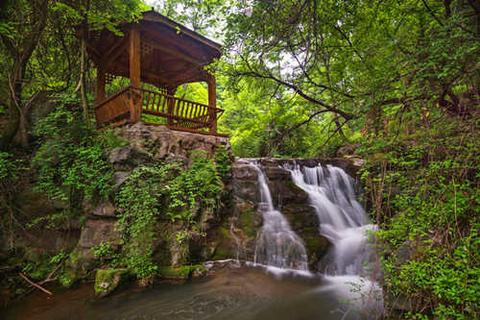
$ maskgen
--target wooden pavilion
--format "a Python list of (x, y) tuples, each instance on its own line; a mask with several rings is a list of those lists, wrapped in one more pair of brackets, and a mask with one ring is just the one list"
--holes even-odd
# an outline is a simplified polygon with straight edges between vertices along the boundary
[[(97, 80), (95, 114), (98, 128), (113, 124), (134, 123), (140, 121), (147, 113), (149, 119), (156, 118), (155, 123), (164, 124), (173, 129), (217, 135), (217, 118), (224, 111), (216, 107), (216, 86), (215, 77), (203, 68), (221, 55), (221, 46), (197, 33), (153, 11), (144, 12), (141, 21), (121, 25), (122, 36), (106, 30), (90, 33), (87, 38), (87, 51), (97, 67)], [(208, 85), (208, 105), (175, 97), (176, 90), (181, 84), (205, 81)], [(107, 80), (117, 76), (129, 78), (129, 85), (114, 94), (107, 97), (105, 87)]]

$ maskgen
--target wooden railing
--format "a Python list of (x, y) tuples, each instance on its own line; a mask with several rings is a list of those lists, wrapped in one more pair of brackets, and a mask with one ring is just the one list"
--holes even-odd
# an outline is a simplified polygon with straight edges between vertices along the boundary
[(130, 101), (131, 87), (126, 87), (128, 88), (123, 89), (95, 106), (95, 114), (98, 127), (102, 127), (108, 124), (123, 120), (129, 118), (130, 108)]
[[(99, 103), (95, 108), (95, 112), (98, 126), (102, 127), (108, 124), (113, 123), (131, 121), (136, 118), (130, 115), (130, 110), (140, 111), (139, 118), (146, 122), (166, 125), (173, 129), (196, 132), (205, 132), (207, 129), (211, 133), (215, 134), (216, 122), (223, 110), (199, 103), (171, 96), (163, 92), (157, 92), (145, 89), (136, 89), (132, 87), (127, 87), (116, 94)], [(133, 104), (141, 110), (131, 109), (131, 104)]]

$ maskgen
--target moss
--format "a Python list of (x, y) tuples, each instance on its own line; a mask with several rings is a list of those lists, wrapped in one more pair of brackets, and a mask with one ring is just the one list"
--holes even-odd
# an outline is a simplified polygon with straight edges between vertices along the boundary
[(230, 250), (227, 249), (221, 246), (220, 246), (216, 248), (212, 258), (214, 260), (222, 260), (227, 259), (232, 257)]
[(230, 229), (224, 226), (220, 226), (217, 230), (214, 236), (213, 240), (216, 244), (215, 248), (214, 248), (211, 259), (216, 260), (221, 260), (233, 257), (232, 253), (231, 244), (235, 242), (230, 233)]
[(223, 226), (220, 226), (218, 229), (219, 234), (224, 238), (231, 238), (230, 231), (229, 229)]
[(186, 265), (182, 266), (164, 266), (160, 267), (158, 272), (160, 277), (164, 279), (177, 280), (184, 280), (188, 279), (192, 275), (198, 275), (205, 274), (207, 270), (203, 265)]
[(246, 210), (248, 211), (241, 212), (239, 218), (242, 231), (243, 230), (244, 234), (248, 236), (249, 238), (253, 238), (256, 237), (256, 233), (257, 233), (255, 226), (254, 220), (254, 216), (256, 213), (252, 210)]
[(95, 295), (99, 297), (103, 297), (109, 294), (115, 290), (125, 279), (128, 274), (127, 269), (98, 269), (96, 273), (94, 289), (95, 289)]

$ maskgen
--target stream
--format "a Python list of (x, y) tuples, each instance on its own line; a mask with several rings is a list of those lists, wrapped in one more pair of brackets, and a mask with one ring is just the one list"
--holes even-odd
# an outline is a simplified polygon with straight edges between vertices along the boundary
[(11, 306), (0, 315), (2, 319), (36, 320), (77, 319), (146, 319), (199, 320), (214, 319), (245, 320), (255, 319), (270, 320), (309, 320), (314, 319), (331, 320), (376, 319), (381, 317), (383, 306), (381, 289), (375, 280), (375, 253), (368, 240), (369, 234), (377, 228), (369, 223), (366, 214), (356, 198), (353, 179), (340, 168), (329, 166), (304, 167), (292, 164), (283, 167), (290, 172), (293, 183), (308, 194), (310, 206), (314, 208), (320, 222), (319, 234), (330, 240), (332, 246), (322, 261), (321, 273), (313, 273), (308, 270), (306, 249), (300, 236), (294, 232), (280, 210), (274, 207), (266, 175), (256, 162), (251, 162), (258, 174), (258, 186), (261, 200), (259, 210), (263, 218), (263, 225), (257, 235), (254, 261), (241, 263), (234, 260), (213, 272), (205, 279), (189, 281), (183, 285), (163, 283), (144, 290), (133, 288), (120, 291), (104, 299), (94, 299), (92, 284), (88, 284), (58, 293), (51, 297), (38, 292)]
[(104, 299), (95, 299), (91, 283), (78, 288), (67, 290), (50, 297), (38, 292), (11, 306), (4, 314), (0, 314), (0, 319), (37, 320), (74, 319), (123, 319), (127, 320), (152, 319), (191, 320), (222, 319), (239, 320), (256, 319), (269, 320), (320, 319), (324, 320), (359, 319), (375, 306), (367, 306), (361, 295), (357, 295), (357, 300), (352, 300), (352, 295), (348, 291), (349, 279), (345, 279), (344, 288), (340, 289), (337, 283), (318, 277), (304, 277), (286, 273), (279, 277), (276, 273), (265, 272), (262, 268), (246, 267), (229, 267), (219, 271), (213, 276), (203, 280), (192, 281), (182, 285), (174, 284), (160, 284), (150, 289), (144, 290), (129, 288)]

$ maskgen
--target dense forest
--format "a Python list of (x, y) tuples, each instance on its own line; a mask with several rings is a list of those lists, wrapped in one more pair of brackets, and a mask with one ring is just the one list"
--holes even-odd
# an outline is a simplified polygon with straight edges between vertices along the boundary
[[(116, 200), (122, 210), (123, 233), (131, 240), (116, 263), (133, 270), (138, 278), (146, 278), (158, 271), (148, 258), (152, 250), (149, 246), (138, 248), (153, 231), (147, 227), (159, 212), (155, 205), (160, 199), (169, 199), (164, 211), (169, 219), (183, 221), (186, 232), (176, 234), (182, 239), (195, 229), (195, 210), (213, 207), (224, 194), (222, 187), (229, 178), (228, 156), (220, 151), (212, 160), (196, 155), (186, 171), (176, 164), (146, 167), (133, 173), (119, 192), (111, 182), (113, 172), (105, 152), (126, 143), (109, 130), (96, 131), (93, 114), (96, 70), (86, 51), (86, 33), (105, 28), (119, 34), (118, 23), (137, 21), (143, 12), (151, 8), (199, 33), (223, 44), (223, 56), (208, 68), (217, 78), (217, 105), (225, 111), (219, 120), (219, 132), (228, 134), (233, 154), (238, 157), (315, 158), (356, 157), (364, 162), (357, 175), (363, 188), (362, 198), (370, 217), (379, 227), (376, 237), (382, 265), (382, 286), (389, 297), (406, 297), (413, 305), (397, 317), (411, 319), (478, 319), (480, 315), (480, 0), (369, 0), (347, 1), (317, 0), (261, 0), (257, 1), (183, 0), (146, 1), (136, 0), (7, 0), (0, 3), (0, 192), (1, 287), (12, 296), (23, 296), (28, 290), (18, 271), (39, 283), (52, 278), (67, 286), (71, 285), (68, 264), (73, 258), (65, 251), (40, 257), (29, 252), (20, 238), (26, 233), (47, 230), (49, 226), (81, 223), (85, 201), (98, 201), (117, 192)], [(62, 210), (33, 217), (22, 211), (20, 203), (34, 200), (17, 196), (26, 188), (31, 188), (51, 201), (61, 203)], [(185, 98), (206, 103), (208, 91), (203, 83), (181, 85), (176, 94)], [(111, 248), (102, 245), (95, 250), (100, 260)], [(111, 82), (111, 91), (121, 89), (122, 79)], [(155, 189), (170, 190), (160, 194), (151, 192)]]

